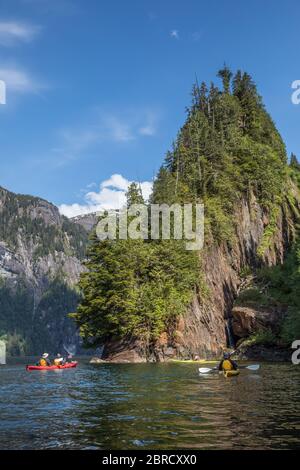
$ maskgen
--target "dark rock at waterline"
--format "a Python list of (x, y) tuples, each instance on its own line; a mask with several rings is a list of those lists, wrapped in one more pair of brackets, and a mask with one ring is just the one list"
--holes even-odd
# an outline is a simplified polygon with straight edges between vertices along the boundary
[(123, 340), (121, 341), (115, 340), (110, 342), (104, 346), (102, 357), (105, 360), (116, 363), (138, 363), (147, 361), (146, 356), (146, 352), (141, 342), (136, 340)]
[(292, 353), (291, 349), (280, 347), (274, 346), (270, 346), (254, 344), (255, 345), (249, 345), (241, 346), (239, 352), (234, 356), (241, 360), (253, 360), (257, 361), (280, 362), (290, 362)]
[[(235, 234), (230, 245), (223, 243), (215, 243), (209, 233), (201, 255), (202, 263), (202, 270), (203, 282), (206, 286), (207, 296), (197, 291), (188, 309), (179, 317), (172, 335), (164, 331), (156, 343), (151, 345), (150, 351), (141, 342), (111, 341), (105, 345), (105, 355), (108, 360), (127, 362), (165, 361), (171, 358), (193, 357), (197, 355), (204, 358), (220, 357), (227, 346), (226, 326), (232, 317), (232, 310), (235, 300), (238, 296), (244, 279), (240, 273), (246, 268), (252, 272), (259, 266), (272, 266), (282, 263), (293, 238), (293, 215), (287, 206), (282, 206), (279, 211), (273, 236), (263, 254), (258, 256), (257, 252), (263, 240), (264, 233), (270, 222), (271, 214), (262, 207), (254, 194), (251, 192), (235, 206), (235, 218), (238, 222), (234, 228)], [(238, 322), (236, 313), (234, 326), (237, 332), (234, 339), (247, 337), (262, 324), (264, 329), (269, 328), (275, 333), (282, 316), (280, 311), (259, 311), (249, 315), (239, 315)], [(258, 352), (256, 358), (260, 354), (267, 359), (272, 356), (274, 349)], [(300, 208), (300, 199), (297, 190), (291, 183), (295, 196), (296, 205)], [(285, 354), (281, 352), (274, 355), (275, 360)], [(254, 349), (252, 354), (256, 354)]]
[(233, 334), (237, 337), (242, 338), (250, 336), (250, 335), (262, 330), (268, 329), (275, 331), (283, 317), (284, 314), (285, 313), (278, 309), (269, 309), (257, 307), (239, 306), (235, 306), (232, 310), (232, 322), (231, 322)]

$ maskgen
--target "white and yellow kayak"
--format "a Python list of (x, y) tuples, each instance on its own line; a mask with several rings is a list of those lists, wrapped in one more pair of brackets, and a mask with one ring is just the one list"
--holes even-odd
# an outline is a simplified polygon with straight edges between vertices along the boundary
[(240, 370), (225, 370), (224, 369), (223, 374), (226, 378), (238, 376), (240, 374)]

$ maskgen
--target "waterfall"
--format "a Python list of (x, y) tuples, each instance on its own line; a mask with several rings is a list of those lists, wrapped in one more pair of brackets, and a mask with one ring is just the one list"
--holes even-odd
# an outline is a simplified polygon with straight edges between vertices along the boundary
[(6, 363), (6, 345), (4, 341), (0, 340), (0, 365), (5, 365)]
[(226, 321), (225, 319), (225, 327), (227, 338), (228, 345), (230, 348), (234, 348), (235, 346), (235, 342), (233, 337), (231, 323), (231, 319), (227, 319)]

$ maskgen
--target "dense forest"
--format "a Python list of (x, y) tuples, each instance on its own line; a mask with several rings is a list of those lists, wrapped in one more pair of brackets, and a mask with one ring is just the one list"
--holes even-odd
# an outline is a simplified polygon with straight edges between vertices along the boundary
[[(63, 216), (58, 219), (48, 210), (52, 206), (47, 202), (29, 195), (16, 195), (0, 187), (0, 199), (4, 201), (1, 207), (0, 240), (6, 242), (13, 251), (21, 239), (25, 246), (27, 244), (35, 246), (35, 250), (33, 254), (34, 260), (52, 254), (63, 251), (70, 255), (75, 255), (82, 259), (85, 255), (86, 243), (86, 232), (81, 226), (73, 224), (70, 220)], [(58, 213), (56, 207), (54, 211), (54, 214)]]
[[(266, 285), (269, 293), (279, 302), (289, 302), (289, 313), (276, 337), (272, 341), (290, 341), (299, 322), (299, 310), (300, 298), (297, 286), (299, 274), (299, 246), (296, 241), (283, 266), (277, 266), (272, 269), (264, 268), (264, 255), (270, 244), (275, 231), (279, 211), (287, 205), (296, 218), (299, 214), (295, 203), (292, 188), (300, 182), (299, 165), (295, 156), (288, 162), (284, 143), (264, 105), (253, 80), (249, 74), (240, 70), (234, 74), (225, 66), (217, 74), (222, 83), (222, 90), (212, 83), (208, 86), (204, 83), (194, 85), (192, 91), (192, 102), (187, 111), (186, 120), (156, 177), (150, 203), (203, 203), (205, 208), (205, 244), (225, 244), (229, 249), (234, 242), (237, 224), (235, 210), (240, 201), (254, 195), (263, 211), (268, 215), (268, 222), (257, 250), (256, 282)], [(89, 271), (82, 274), (79, 284), (83, 297), (77, 311), (71, 315), (75, 320), (87, 345), (94, 345), (116, 339), (138, 338), (150, 349), (164, 331), (171, 337), (176, 334), (177, 317), (184, 312), (196, 292), (209, 296), (202, 270), (202, 253), (186, 251), (183, 243), (177, 240), (108, 240), (101, 242), (93, 232), (85, 264)], [(127, 192), (128, 204), (143, 201), (138, 186), (132, 185)], [(258, 285), (251, 288), (253, 301), (260, 302), (260, 289)]]
[(71, 320), (66, 318), (68, 310), (76, 308), (79, 297), (78, 293), (67, 285), (63, 279), (58, 278), (51, 280), (38, 302), (35, 301), (34, 291), (28, 288), (27, 284), (20, 280), (17, 287), (14, 291), (6, 285), (4, 281), (0, 279), (0, 339), (5, 340), (8, 354), (12, 356), (39, 354), (45, 350), (54, 353), (57, 351), (63, 351), (64, 343), (68, 343), (70, 337), (74, 336), (75, 332)]
[(61, 215), (56, 207), (44, 200), (32, 196), (15, 194), (0, 187), (0, 338), (6, 341), (8, 355), (40, 354), (45, 348), (51, 353), (62, 347), (63, 341), (67, 342), (76, 337), (76, 329), (73, 321), (66, 316), (69, 311), (75, 309), (78, 301), (78, 294), (73, 284), (78, 278), (77, 273), (80, 262), (85, 256), (87, 240), (87, 231)]

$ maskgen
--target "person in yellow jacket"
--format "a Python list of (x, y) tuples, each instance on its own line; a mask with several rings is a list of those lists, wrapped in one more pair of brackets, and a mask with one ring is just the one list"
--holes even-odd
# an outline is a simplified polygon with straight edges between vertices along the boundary
[(218, 366), (219, 371), (225, 371), (238, 370), (238, 364), (234, 361), (232, 360), (230, 356), (231, 356), (230, 353), (224, 351), (223, 358), (219, 364), (219, 368)]
[(44, 366), (42, 367), (49, 366), (51, 365), (49, 358), (48, 360), (49, 354), (47, 353), (43, 353), (37, 364), (39, 366)]
[(57, 365), (56, 366), (60, 365), (64, 365), (66, 361), (65, 361), (63, 357), (58, 353), (55, 358), (53, 362), (53, 365)]

